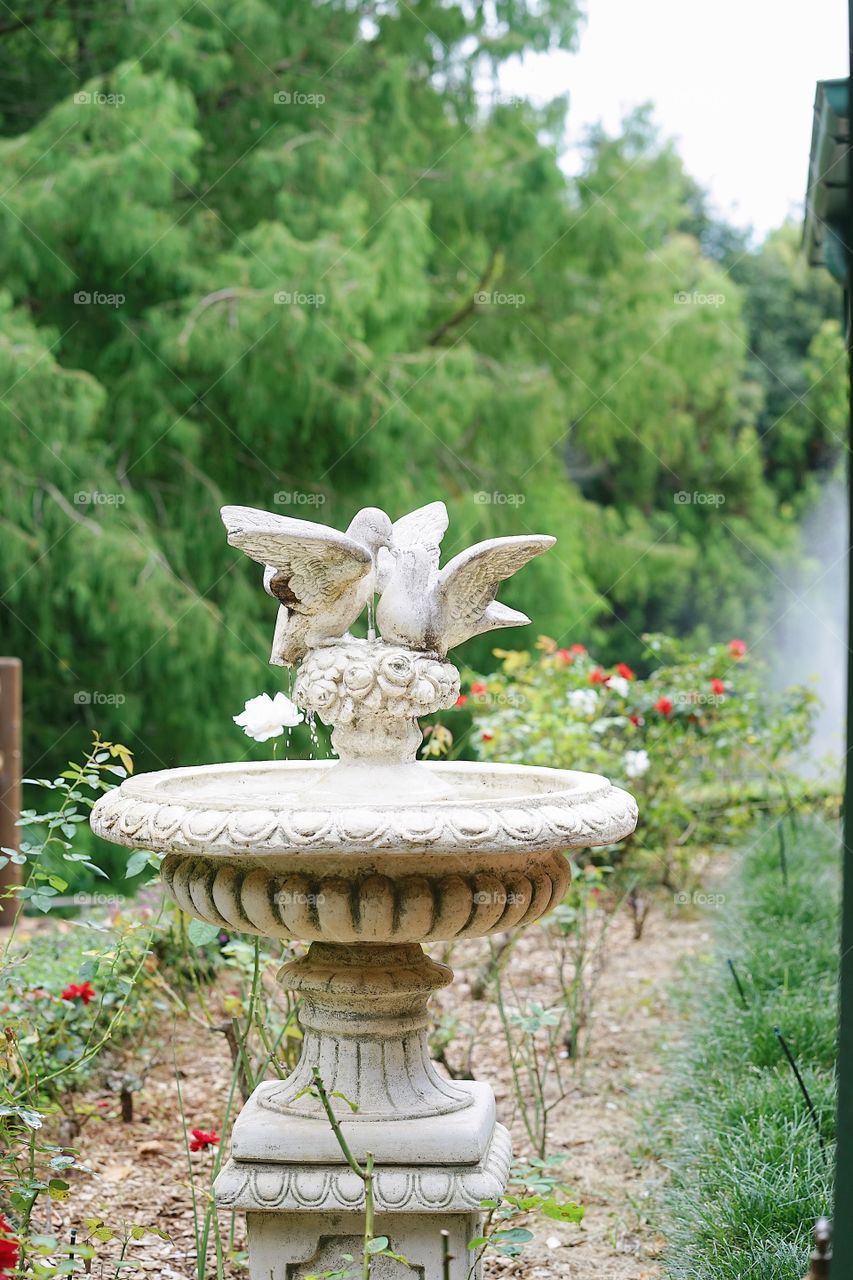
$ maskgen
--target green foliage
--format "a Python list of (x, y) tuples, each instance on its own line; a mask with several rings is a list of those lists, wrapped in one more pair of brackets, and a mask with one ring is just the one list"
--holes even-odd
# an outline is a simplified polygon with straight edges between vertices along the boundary
[[(710, 617), (737, 634), (760, 628), (763, 568), (795, 550), (794, 504), (834, 457), (839, 386), (838, 339), (818, 333), (837, 305), (828, 287), (793, 261), (788, 237), (750, 252), (705, 214), (700, 194), (641, 111), (614, 137), (593, 133), (581, 175), (567, 179), (559, 164), (566, 100), (540, 107), (491, 101), (482, 88), (504, 60), (527, 50), (574, 47), (580, 18), (576, 5), (509, 0), (494, 9), (428, 0), (419, 6), (215, 1), (177, 13), (164, 0), (64, 9), (36, 0), (0, 41), (5, 299), (0, 317), (0, 355), (4, 560), (0, 583), (5, 646), (26, 658), (27, 758), (64, 759), (68, 735), (93, 725), (131, 745), (145, 767), (257, 753), (229, 723), (242, 701), (273, 681), (264, 663), (274, 616), (254, 568), (225, 547), (216, 512), (221, 501), (245, 502), (345, 525), (359, 504), (380, 503), (395, 515), (439, 495), (449, 498), (452, 553), (477, 537), (541, 529), (557, 534), (559, 547), (508, 587), (508, 599), (557, 637), (591, 625), (604, 657), (638, 656), (643, 629), (690, 631)], [(675, 501), (680, 493), (716, 495), (716, 505)], [(750, 349), (780, 375), (767, 384)], [(468, 660), (487, 663), (488, 645), (478, 641)]]
[(841, 297), (829, 274), (812, 270), (802, 254), (799, 227), (788, 224), (769, 237), (760, 253), (732, 253), (731, 274), (743, 291), (745, 320), (749, 328), (748, 376), (757, 392), (757, 425), (768, 474), (779, 499), (797, 502), (811, 493), (810, 477), (827, 472), (837, 461), (846, 431), (845, 356), (841, 327)]
[[(121, 1012), (123, 1035), (129, 1036), (142, 1027), (152, 1011), (152, 999), (139, 990), (128, 1003), (150, 940), (150, 928), (140, 923), (117, 929), (95, 924), (71, 926), (58, 949), (56, 935), (36, 935), (24, 945), (19, 945), (3, 965), (0, 1005), (10, 1049), (11, 1092), (4, 1102), (16, 1105), (25, 1097), (28, 1106), (50, 1108), (63, 1094), (80, 1086), (91, 1076), (96, 1060), (90, 1049), (101, 1046), (109, 1035), (116, 1012)], [(83, 997), (72, 993), (82, 988)]]
[[(714, 953), (694, 971), (683, 995), (689, 1016), (688, 1038), (669, 1053), (670, 1085), (655, 1102), (654, 1131), (668, 1141), (661, 1155), (672, 1172), (663, 1227), (668, 1240), (667, 1273), (673, 1280), (799, 1280), (806, 1271), (814, 1220), (830, 1212), (836, 1037), (837, 919), (839, 891), (839, 845), (836, 833), (820, 823), (806, 820), (788, 851), (787, 880), (782, 877), (776, 831), (768, 827), (740, 855), (736, 873), (726, 887)], [(824, 1154), (804, 1100), (773, 1032), (778, 1025), (792, 1049), (818, 1114)], [(725, 963), (731, 958), (744, 988), (745, 1009)]]
[[(83, 1177), (92, 1172), (62, 1136), (61, 1120), (77, 1133), (83, 1124), (113, 1121), (107, 1101), (82, 1097), (85, 1087), (121, 1094), (123, 1119), (126, 1096), (139, 1090), (157, 1055), (142, 1046), (156, 1044), (156, 1019), (175, 1012), (226, 1039), (233, 1061), (231, 1093), (220, 1127), (225, 1131), (241, 1093), (245, 1098), (268, 1071), (281, 1078), (293, 1069), (301, 1042), (294, 1001), (274, 984), (264, 985), (261, 943), (232, 939), (218, 929), (197, 934), (185, 915), (153, 894), (152, 902), (113, 896), (108, 919), (96, 909), (79, 921), (54, 923), (28, 934), (22, 914), (0, 952), (0, 1011), (4, 1033), (0, 1055), (0, 1235), (7, 1214), (22, 1251), (20, 1277), (37, 1280), (78, 1273), (97, 1255), (118, 1272), (132, 1265), (125, 1255), (130, 1244), (153, 1234), (167, 1238), (159, 1227), (137, 1222), (108, 1223), (99, 1218), (87, 1219), (74, 1247), (36, 1228), (41, 1201), (68, 1199), (75, 1187), (60, 1175), (73, 1168)], [(49, 808), (24, 812), (21, 852), (5, 851), (25, 866), (24, 884), (10, 890), (44, 917), (56, 912), (56, 901), (87, 862), (85, 813), (96, 797), (130, 772), (133, 761), (124, 745), (106, 742), (97, 735), (84, 761), (70, 764), (57, 778), (27, 780), (46, 794)], [(197, 1172), (188, 1152), (199, 1277), (205, 1276), (209, 1244), (215, 1249), (220, 1272), (225, 1250), (208, 1185), (197, 1191)], [(141, 850), (126, 857), (129, 877), (146, 876), (158, 858)], [(219, 1171), (222, 1155), (215, 1132), (211, 1177)], [(220, 972), (228, 978), (226, 991), (210, 989)], [(133, 1056), (127, 1070), (120, 1051), (133, 1044)], [(187, 1131), (192, 1119), (182, 1117)]]
[(483, 1200), (480, 1205), (485, 1211), (483, 1233), (469, 1242), (468, 1246), (477, 1264), (489, 1249), (502, 1257), (517, 1258), (522, 1254), (525, 1245), (533, 1239), (533, 1232), (523, 1224), (538, 1216), (565, 1223), (580, 1223), (584, 1216), (584, 1208), (574, 1200), (572, 1190), (563, 1184), (561, 1176), (564, 1160), (562, 1156), (516, 1161), (511, 1169), (508, 1187), (501, 1200)]
[(472, 714), (470, 745), (482, 759), (579, 769), (604, 774), (637, 796), (641, 818), (636, 834), (612, 851), (612, 856), (663, 880), (670, 887), (684, 883), (695, 847), (735, 842), (757, 809), (789, 810), (794, 779), (786, 777), (785, 766), (794, 751), (808, 741), (816, 699), (812, 692), (799, 686), (780, 693), (770, 690), (765, 669), (742, 651), (740, 640), (695, 652), (688, 643), (648, 634), (643, 659), (647, 674), (640, 677), (623, 663), (607, 671), (580, 644), (566, 650), (541, 637), (538, 653), (498, 650), (502, 668), (488, 677), (469, 674), (464, 712)]
[[(91, 1260), (95, 1250), (86, 1243), (70, 1258), (56, 1259), (57, 1242), (52, 1236), (31, 1232), (31, 1222), (39, 1200), (67, 1200), (71, 1185), (59, 1175), (79, 1166), (74, 1149), (56, 1143), (49, 1125), (65, 1110), (76, 1125), (97, 1115), (96, 1109), (84, 1103), (77, 1116), (73, 1095), (96, 1069), (106, 1071), (114, 1044), (144, 1027), (156, 1004), (140, 975), (149, 953), (151, 928), (141, 915), (112, 928), (90, 921), (68, 928), (59, 945), (56, 935), (37, 935), (26, 943), (15, 939), (20, 915), (0, 954), (0, 1006), (4, 1028), (0, 1098), (0, 1180), (3, 1186), (3, 1206), (15, 1215), (21, 1254), (19, 1274), (41, 1280), (78, 1271), (77, 1260)], [(76, 844), (94, 799), (132, 769), (132, 759), (124, 745), (105, 742), (97, 735), (83, 763), (71, 762), (56, 779), (28, 780), (50, 794), (50, 810), (24, 810), (20, 822), (24, 830), (20, 850), (4, 849), (4, 862), (11, 858), (25, 867), (24, 883), (8, 891), (46, 915), (81, 867), (102, 874)]]

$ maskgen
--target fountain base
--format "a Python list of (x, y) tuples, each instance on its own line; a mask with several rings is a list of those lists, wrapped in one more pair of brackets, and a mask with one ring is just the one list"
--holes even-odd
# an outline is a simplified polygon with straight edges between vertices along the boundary
[(341, 1269), (345, 1254), (360, 1256), (364, 1226), (365, 1184), (347, 1163), (314, 1085), (317, 1071), (351, 1153), (363, 1167), (369, 1152), (374, 1160), (375, 1235), (388, 1236), (391, 1250), (408, 1261), (377, 1257), (370, 1272), (374, 1280), (430, 1280), (442, 1274), (442, 1231), (450, 1232), (451, 1280), (476, 1277), (468, 1244), (480, 1231), (482, 1201), (502, 1198), (512, 1150), (507, 1130), (496, 1123), (494, 1095), (486, 1083), (444, 1080), (427, 1056), (427, 1004), (431, 992), (451, 981), (452, 971), (428, 958), (418, 944), (350, 945), (314, 942), (303, 957), (284, 966), (278, 980), (301, 996), (300, 1021), (304, 1035), (301, 1060), (288, 1080), (262, 1082), (234, 1125), (231, 1158), (216, 1180), (215, 1195), (219, 1207), (248, 1212), (251, 1280), (292, 1280)]

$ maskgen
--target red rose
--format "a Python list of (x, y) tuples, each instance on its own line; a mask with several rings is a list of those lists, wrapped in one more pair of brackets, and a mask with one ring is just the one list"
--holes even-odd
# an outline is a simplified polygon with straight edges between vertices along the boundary
[(710, 682), (712, 690), (716, 695), (723, 695), (726, 691), (726, 687), (724, 681), (718, 678), (713, 678)]
[(643, 717), (636, 713), (631, 713), (628, 718), (631, 723), (636, 726), (641, 726), (644, 722)]
[(631, 668), (626, 664), (621, 662), (614, 667), (616, 673), (628, 681), (635, 679), (635, 674)]
[(568, 650), (564, 648), (556, 649), (556, 656), (566, 665), (570, 665), (574, 660), (573, 654)]
[(490, 742), (493, 738), (493, 734), (487, 732), (483, 732), (482, 737), (483, 742)]
[(572, 654), (581, 656), (587, 654), (587, 650), (584, 645), (578, 643), (571, 646), (569, 652)]
[(62, 1000), (71, 1001), (78, 999), (82, 1001), (84, 1005), (88, 1005), (92, 1000), (96, 998), (96, 993), (89, 980), (81, 984), (71, 984), (61, 992)]
[(203, 1150), (219, 1144), (219, 1135), (214, 1131), (206, 1131), (199, 1129), (191, 1130), (190, 1150), (193, 1152)]
[(11, 1279), (19, 1261), (19, 1241), (13, 1236), (13, 1229), (4, 1216), (0, 1213), (0, 1277), (7, 1277)]
[(467, 703), (468, 699), (467, 695), (461, 693), (457, 699), (454, 705), (457, 707), (462, 707)]
[(666, 696), (661, 696), (655, 704), (655, 710), (667, 717), (670, 716), (673, 710), (673, 704), (670, 698)]
[(471, 686), (471, 693), (476, 696), (485, 695), (488, 691), (488, 687), (486, 683), (482, 682), (474, 682)]
[(589, 673), (589, 682), (594, 685), (597, 684), (606, 684), (609, 678), (606, 672), (600, 667), (596, 667)]
[(737, 639), (732, 639), (727, 646), (731, 657), (737, 660), (741, 659), (747, 653), (747, 645), (743, 640)]

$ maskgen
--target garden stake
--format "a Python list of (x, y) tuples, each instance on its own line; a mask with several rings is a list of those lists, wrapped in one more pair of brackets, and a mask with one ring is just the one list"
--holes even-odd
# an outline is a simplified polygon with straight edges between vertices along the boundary
[(788, 879), (787, 856), (784, 829), (784, 817), (779, 823), (777, 828), (778, 834), (779, 851), (780, 865), (782, 874), (783, 884), (787, 891), (788, 885)]
[(729, 957), (727, 963), (733, 978), (741, 1001), (744, 1009), (750, 1008), (744, 992), (743, 988), (733, 962)]
[(804, 1098), (816, 1131), (822, 1154), (826, 1162), (826, 1153), (824, 1140), (821, 1132), (819, 1120), (813, 1103), (795, 1060), (779, 1028), (773, 1027), (774, 1033), (793, 1072)]
[(814, 1234), (815, 1248), (811, 1255), (811, 1263), (809, 1273), (803, 1280), (826, 1280), (830, 1275), (830, 1265), (832, 1258), (832, 1225), (828, 1218), (822, 1217), (818, 1221), (815, 1227)]
[(450, 1263), (454, 1260), (450, 1253), (449, 1234), (447, 1230), (441, 1230), (442, 1242), (442, 1260), (443, 1280), (450, 1280)]

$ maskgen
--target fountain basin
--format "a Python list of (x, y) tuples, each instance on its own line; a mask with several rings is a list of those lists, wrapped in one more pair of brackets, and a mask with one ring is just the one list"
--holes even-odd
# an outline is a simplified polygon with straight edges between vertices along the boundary
[(380, 767), (324, 762), (265, 762), (173, 769), (129, 779), (97, 802), (92, 815), (92, 829), (110, 842), (166, 853), (162, 875), (173, 897), (191, 914), (231, 930), (309, 941), (412, 943), (483, 935), (533, 921), (561, 899), (570, 878), (565, 849), (613, 843), (632, 832), (638, 815), (633, 798), (601, 776), (578, 771), (466, 762), (428, 762)]
[(454, 855), (480, 850), (494, 854), (608, 844), (628, 836), (637, 823), (637, 807), (632, 797), (600, 775), (571, 770), (470, 762), (419, 762), (413, 765), (362, 766), (325, 762), (236, 763), (165, 770), (130, 778), (96, 802), (92, 817), (92, 829), (111, 842), (163, 852), (197, 852), (212, 856), (250, 854), (271, 866), (279, 856), (320, 851), (341, 858), (388, 849), (397, 853), (429, 851)]

